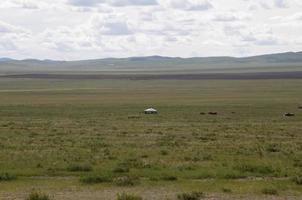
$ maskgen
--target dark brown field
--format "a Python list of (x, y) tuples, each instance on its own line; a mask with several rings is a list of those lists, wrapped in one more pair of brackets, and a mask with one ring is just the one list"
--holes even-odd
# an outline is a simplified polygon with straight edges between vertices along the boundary
[(268, 72), (246, 73), (213, 73), (191, 74), (24, 74), (12, 75), (0, 76), (0, 78), (25, 78), (46, 79), (59, 79), (90, 80), (104, 80), (108, 79), (121, 80), (218, 80), (250, 80), (273, 79), (302, 79), (302, 71), (297, 71), (295, 72)]

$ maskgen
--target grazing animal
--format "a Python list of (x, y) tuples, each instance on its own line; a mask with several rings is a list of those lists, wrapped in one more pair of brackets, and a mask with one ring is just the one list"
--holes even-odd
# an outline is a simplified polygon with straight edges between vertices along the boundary
[(209, 115), (217, 115), (219, 113), (215, 112), (208, 112)]
[(296, 115), (293, 113), (285, 113), (284, 116), (288, 117), (292, 117)]

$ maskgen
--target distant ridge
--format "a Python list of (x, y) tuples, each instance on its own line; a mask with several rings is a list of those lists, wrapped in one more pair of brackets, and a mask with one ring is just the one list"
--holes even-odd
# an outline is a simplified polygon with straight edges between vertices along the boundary
[(255, 72), (260, 71), (302, 71), (302, 52), (286, 52), (284, 53), (270, 54), (247, 57), (242, 58), (221, 56), (222, 57), (195, 57), (187, 58), (158, 56), (158, 55), (142, 57), (116, 58), (110, 58), (86, 60), (72, 61), (41, 60), (35, 59), (16, 60), (8, 58), (0, 58), (0, 72), (4, 73), (9, 72), (17, 72), (21, 71), (26, 72), (35, 72), (60, 71), (87, 72), (91, 71), (102, 72), (160, 72), (164, 71), (169, 72), (177, 72), (181, 73), (183, 71), (188, 72), (199, 71), (197, 72), (226, 71), (231, 70), (232, 72), (251, 71)]
[(20, 61), (31, 62), (35, 61), (40, 62), (74, 62), (87, 61), (91, 61), (100, 60), (98, 61), (107, 60), (126, 60), (133, 61), (160, 60), (166, 60), (179, 59), (183, 60), (196, 59), (235, 59), (242, 60), (246, 59), (265, 58), (272, 58), (288, 56), (290, 57), (294, 56), (294, 57), (298, 56), (302, 56), (302, 51), (298, 52), (287, 52), (281, 53), (267, 54), (251, 56), (242, 57), (222, 56), (218, 56), (198, 57), (190, 57), (186, 58), (182, 57), (173, 57), (156, 55), (148, 56), (139, 56), (120, 58), (116, 57), (112, 57), (96, 59), (79, 60), (69, 61), (61, 60), (43, 59), (45, 60), (31, 58), (23, 59), (19, 60), (6, 57), (0, 58), (0, 62), (13, 61)]
[(12, 61), (14, 59), (8, 58), (3, 57), (5, 58), (0, 58), (0, 62)]
[(216, 60), (226, 59), (243, 60), (262, 59), (260, 58), (265, 59), (273, 61), (277, 58), (280, 58), (280, 60), (284, 60), (285, 57), (294, 59), (299, 58), (299, 60), (302, 60), (301, 55), (302, 57), (302, 51), (300, 52), (287, 52), (281, 53), (267, 54), (252, 56), (242, 57), (220, 56), (198, 57), (190, 57), (186, 58), (180, 57), (172, 57), (156, 55), (148, 56), (144, 56), (138, 57), (140, 56), (121, 58), (117, 58), (113, 57), (107, 58), (94, 59), (80, 60), (71, 61), (57, 60), (46, 59), (44, 60), (31, 58), (23, 59), (19, 60), (6, 57), (0, 58), (0, 62), (14, 61), (27, 62), (83, 62), (88, 61), (86, 62), (93, 61), (105, 61), (112, 60), (110, 61), (117, 60), (139, 61), (148, 61), (167, 60), (171, 60), (176, 59), (180, 60), (201, 59), (207, 60), (211, 59), (213, 60), (218, 59)]

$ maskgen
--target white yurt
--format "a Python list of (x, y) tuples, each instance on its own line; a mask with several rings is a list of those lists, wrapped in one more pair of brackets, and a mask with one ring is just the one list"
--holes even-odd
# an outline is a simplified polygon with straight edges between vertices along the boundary
[(156, 114), (159, 112), (155, 109), (153, 108), (149, 108), (143, 111), (145, 112), (143, 113), (148, 114)]

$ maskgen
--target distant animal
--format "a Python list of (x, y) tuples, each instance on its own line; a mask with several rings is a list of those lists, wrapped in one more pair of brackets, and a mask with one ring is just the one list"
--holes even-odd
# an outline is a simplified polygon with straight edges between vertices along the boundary
[(205, 115), (207, 113), (201, 112), (200, 111), (200, 115)]
[(298, 109), (302, 109), (302, 106), (299, 106)]
[(218, 115), (218, 113), (216, 112), (208, 112), (209, 115)]
[(293, 113), (285, 113), (284, 116), (288, 117), (292, 117), (296, 115)]

